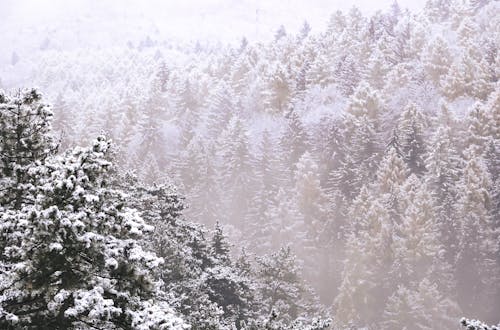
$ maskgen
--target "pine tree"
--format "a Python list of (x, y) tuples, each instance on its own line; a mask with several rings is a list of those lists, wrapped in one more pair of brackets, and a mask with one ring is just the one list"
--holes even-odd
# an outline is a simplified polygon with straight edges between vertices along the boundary
[[(326, 242), (330, 243), (331, 226), (328, 207), (329, 207), (328, 199), (320, 184), (318, 166), (316, 162), (307, 151), (300, 159), (297, 165), (297, 169), (294, 174), (295, 183), (294, 192), (294, 202), (297, 206), (298, 212), (300, 216), (303, 220), (304, 228), (300, 231), (305, 233), (305, 237), (298, 237), (301, 243), (300, 250), (296, 249), (298, 255), (302, 257), (304, 261), (304, 273), (307, 278), (319, 287), (320, 277), (318, 273), (318, 267), (321, 267), (322, 272), (328, 269), (327, 264), (329, 260), (329, 254), (323, 251), (323, 247)], [(318, 265), (318, 260), (324, 260)]]
[(236, 109), (235, 99), (236, 98), (229, 86), (224, 82), (220, 82), (218, 86), (214, 87), (214, 91), (208, 97), (207, 105), (208, 109), (207, 128), (207, 138), (217, 140), (221, 132), (219, 128), (227, 126)]
[(20, 210), (24, 203), (34, 203), (33, 195), (28, 193), (33, 184), (28, 173), (30, 167), (37, 163), (43, 164), (48, 157), (54, 154), (57, 148), (51, 135), (51, 119), (53, 114), (49, 106), (41, 102), (42, 95), (34, 89), (20, 91), (11, 96), (0, 93), (0, 151), (1, 159), (0, 168), (1, 172), (0, 183), (2, 187), (0, 191), (0, 205)]
[(297, 318), (301, 316), (306, 317), (317, 311), (317, 300), (310, 288), (308, 288), (301, 277), (301, 271), (296, 259), (289, 246), (267, 256), (256, 258), (257, 268), (258, 290), (257, 292), (258, 298), (263, 304), (265, 310), (260, 313), (263, 315), (269, 315), (273, 312), (279, 320), (289, 323)]
[(433, 193), (436, 203), (437, 208), (436, 212), (441, 234), (441, 240), (446, 250), (446, 258), (449, 263), (454, 261), (457, 248), (457, 239), (458, 231), (455, 213), (456, 213), (455, 204), (457, 193), (457, 184), (461, 173), (462, 162), (455, 147), (456, 143), (449, 126), (440, 125), (432, 137), (429, 146), (429, 150), (426, 159), (426, 164), (428, 171), (426, 175), (426, 181)]
[(380, 136), (376, 128), (377, 123), (366, 115), (362, 115), (359, 118), (348, 114), (344, 120), (343, 140), (346, 144), (341, 147), (344, 149), (341, 153), (342, 158), (339, 160), (340, 164), (339, 168), (334, 171), (331, 178), (333, 185), (337, 187), (344, 195), (348, 200), (352, 200), (357, 194), (364, 184), (373, 180), (376, 171), (380, 156)]
[(418, 107), (410, 102), (402, 113), (398, 125), (399, 136), (401, 143), (403, 156), (409, 170), (418, 176), (422, 176), (426, 169), (425, 166), (424, 158), (426, 150), (425, 137), (424, 133), (426, 122), (424, 115)]
[(292, 111), (288, 114), (284, 133), (281, 138), (280, 144), (286, 165), (290, 170), (294, 170), (298, 161), (303, 154), (309, 147), (309, 137), (299, 116), (296, 111)]
[(376, 89), (380, 90), (384, 87), (386, 80), (386, 76), (389, 71), (389, 66), (385, 59), (384, 55), (381, 51), (376, 49), (371, 55), (368, 63), (366, 73), (364, 78), (368, 83)]
[(54, 118), (53, 123), (54, 129), (59, 135), (59, 150), (63, 151), (65, 150), (74, 143), (74, 136), (71, 136), (70, 132), (72, 131), (73, 123), (72, 118), (74, 115), (71, 110), (71, 109), (61, 92), (57, 97), (54, 106)]
[(255, 158), (254, 170), (256, 179), (257, 190), (251, 199), (248, 215), (246, 220), (248, 223), (248, 232), (249, 242), (251, 250), (259, 254), (262, 254), (272, 249), (272, 234), (277, 230), (276, 225), (272, 220), (273, 207), (276, 205), (276, 194), (278, 190), (278, 185), (280, 181), (276, 176), (277, 168), (276, 149), (271, 138), (269, 131), (265, 130), (262, 135), (262, 139), (259, 148), (259, 154)]
[(239, 274), (239, 270), (234, 267), (230, 257), (230, 247), (220, 225), (217, 223), (212, 237), (212, 241), (210, 247), (210, 254), (212, 262), (211, 267), (207, 269), (205, 283), (210, 299), (224, 309), (224, 318), (227, 325), (235, 324), (237, 328), (241, 328), (244, 323), (254, 316), (253, 295), (253, 284), (249, 277)]
[(389, 329), (400, 329), (417, 330), (441, 328), (452, 328), (456, 323), (456, 316), (458, 312), (456, 306), (441, 295), (436, 285), (424, 278), (415, 289), (409, 289), (400, 285), (395, 293), (389, 297), (386, 310), (384, 312), (381, 327)]
[(476, 315), (488, 317), (491, 311), (484, 307), (489, 305), (488, 301), (496, 294), (493, 283), (497, 282), (498, 266), (494, 261), (499, 252), (490, 211), (491, 205), (491, 179), (489, 175), (483, 157), (475, 155), (474, 150), (466, 150), (466, 164), (462, 178), (459, 184), (459, 193), (457, 202), (459, 226), (459, 250), (457, 255), (456, 266), (459, 302), (464, 310), (473, 311)]
[(402, 189), (405, 193), (404, 212), (400, 222), (395, 225), (392, 248), (394, 255), (394, 260), (391, 271), (392, 282), (409, 286), (426, 278), (439, 285), (440, 293), (449, 295), (454, 288), (450, 268), (444, 259), (443, 247), (440, 241), (439, 230), (436, 221), (434, 200), (428, 189), (415, 175), (411, 175)]
[(353, 321), (358, 327), (368, 326), (378, 321), (383, 309), (379, 301), (380, 297), (386, 296), (387, 288), (380, 283), (387, 283), (387, 270), (392, 260), (390, 245), (392, 234), (392, 224), (389, 213), (382, 203), (370, 196), (367, 205), (357, 202), (355, 207), (361, 209), (352, 209), (350, 214), (361, 214), (362, 210), (367, 209), (366, 214), (358, 219), (353, 219), (352, 231), (348, 235), (344, 263), (339, 290), (333, 305), (335, 320), (342, 326), (346, 326)]
[(220, 175), (224, 186), (228, 188), (223, 198), (224, 207), (226, 211), (225, 216), (228, 221), (227, 223), (240, 224), (243, 231), (247, 230), (244, 220), (249, 210), (249, 201), (248, 196), (250, 196), (254, 188), (254, 177), (251, 165), (252, 161), (249, 149), (248, 133), (240, 118), (235, 117), (230, 122), (223, 135), (223, 140), (221, 146), (221, 158), (222, 162)]
[(156, 184), (152, 186), (145, 186), (134, 181), (129, 186), (137, 197), (137, 207), (146, 221), (155, 228), (145, 245), (151, 247), (165, 261), (159, 272), (161, 278), (164, 284), (164, 290), (170, 301), (194, 329), (217, 329), (222, 324), (223, 312), (218, 304), (209, 295), (210, 291), (206, 284), (207, 271), (214, 263), (209, 241), (206, 236), (206, 232), (200, 225), (187, 221), (183, 215), (185, 209), (184, 200), (178, 193), (175, 187), (170, 184)]
[(460, 319), (460, 324), (468, 330), (498, 330), (499, 326), (490, 326), (478, 320), (471, 320), (464, 318)]
[(288, 103), (292, 93), (291, 78), (288, 73), (284, 67), (280, 65), (275, 65), (277, 66), (271, 68), (268, 75), (267, 84), (267, 88), (264, 89), (264, 102), (266, 107), (266, 111), (273, 113), (282, 113), (288, 109)]
[(424, 60), (424, 68), (428, 76), (435, 85), (438, 86), (441, 80), (441, 78), (447, 74), (449, 70), (451, 65), (452, 59), (448, 44), (445, 40), (440, 37), (436, 37), (428, 47), (424, 55), (423, 62)]
[[(106, 172), (111, 165), (105, 158), (110, 143), (100, 136), (89, 149), (77, 148), (61, 156), (48, 159), (45, 164), (32, 168), (28, 173), (39, 181), (30, 191), (37, 200), (19, 209), (13, 208), (2, 214), (2, 221), (5, 225), (1, 235), (5, 245), (1, 254), (9, 258), (8, 272), (2, 272), (2, 319), (3, 327), (28, 326), (43, 329), (61, 329), (86, 327), (153, 328), (163, 326), (181, 329), (183, 324), (161, 298), (161, 291), (152, 274), (164, 260), (143, 249), (138, 240), (154, 228), (142, 221), (137, 210), (127, 207), (126, 197), (123, 193), (106, 187)], [(24, 247), (12, 249), (17, 245)]]

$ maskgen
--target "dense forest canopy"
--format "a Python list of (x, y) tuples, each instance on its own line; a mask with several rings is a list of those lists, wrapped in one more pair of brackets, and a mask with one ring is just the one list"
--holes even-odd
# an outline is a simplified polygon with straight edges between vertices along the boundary
[[(0, 270), (0, 327), (10, 329), (29, 327), (53, 329), (154, 329), (158, 328), (227, 329), (456, 329), (495, 329), (475, 320), (461, 319), (461, 315), (494, 324), (500, 322), (500, 90), (499, 86), (500, 2), (492, 0), (428, 0), (423, 10), (412, 12), (394, 3), (388, 10), (366, 15), (356, 7), (332, 13), (324, 30), (317, 30), (312, 22), (304, 22), (298, 34), (278, 25), (270, 42), (252, 42), (244, 37), (238, 45), (206, 42), (176, 43), (145, 31), (138, 41), (129, 41), (120, 46), (64, 49), (53, 39), (57, 31), (47, 31), (33, 53), (10, 53), (8, 64), (0, 68), (0, 99)], [(35, 86), (39, 89), (19, 89), (19, 85)]]

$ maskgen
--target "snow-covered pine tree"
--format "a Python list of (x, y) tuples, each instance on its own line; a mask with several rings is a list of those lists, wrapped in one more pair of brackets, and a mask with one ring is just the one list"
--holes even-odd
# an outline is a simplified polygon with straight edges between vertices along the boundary
[(60, 156), (47, 158), (43, 165), (37, 160), (26, 174), (32, 179), (31, 186), (27, 191), (31, 198), (20, 207), (7, 208), (2, 214), (3, 265), (1, 296), (1, 322), (5, 328), (28, 327), (59, 329), (99, 327), (124, 329), (135, 328), (183, 328), (184, 324), (161, 297), (161, 289), (152, 274), (164, 260), (143, 249), (139, 243), (144, 234), (154, 229), (142, 220), (138, 211), (127, 206), (126, 195), (119, 191), (108, 187), (106, 173), (111, 165), (105, 158), (110, 143), (100, 136), (90, 148), (77, 148)]
[(446, 124), (441, 124), (430, 139), (428, 152), (426, 156), (426, 164), (428, 172), (425, 177), (426, 182), (432, 191), (435, 201), (438, 222), (440, 229), (440, 233), (441, 241), (446, 251), (446, 260), (450, 263), (454, 262), (457, 249), (458, 224), (455, 215), (456, 211), (455, 204), (457, 193), (457, 186), (463, 162), (459, 156), (458, 152), (455, 148), (456, 142), (450, 128)]
[(314, 293), (306, 284), (301, 276), (301, 271), (296, 258), (292, 252), (290, 247), (285, 247), (274, 253), (256, 259), (257, 267), (256, 273), (258, 284), (256, 296), (262, 304), (264, 309), (261, 311), (261, 315), (269, 315), (274, 312), (277, 319), (289, 324), (299, 317), (310, 317), (311, 315), (319, 312), (318, 305), (318, 300)]
[(273, 232), (277, 232), (276, 223), (272, 219), (273, 208), (276, 204), (276, 196), (280, 181), (276, 174), (277, 170), (277, 161), (276, 157), (277, 149), (270, 135), (269, 131), (265, 130), (262, 134), (262, 139), (259, 145), (259, 154), (254, 157), (254, 169), (257, 189), (250, 202), (249, 210), (246, 221), (248, 222), (248, 230), (249, 246), (252, 251), (258, 254), (262, 254), (273, 249), (272, 240)]
[(200, 225), (187, 221), (183, 215), (185, 208), (183, 199), (178, 193), (175, 187), (170, 184), (158, 184), (151, 186), (145, 186), (134, 180), (127, 182), (135, 197), (136, 206), (147, 223), (154, 226), (154, 231), (143, 244), (153, 249), (164, 261), (158, 272), (164, 284), (163, 289), (170, 302), (183, 316), (193, 329), (219, 329), (223, 319), (223, 311), (217, 303), (211, 300), (206, 284), (207, 272), (212, 263), (210, 244), (205, 231)]
[(29, 174), (29, 168), (36, 164), (43, 165), (46, 159), (55, 153), (57, 146), (51, 134), (51, 119), (53, 115), (52, 111), (48, 105), (42, 102), (42, 95), (34, 89), (15, 92), (12, 96), (0, 92), (0, 153), (1, 159), (0, 168), (1, 172), (0, 183), (0, 206), (20, 210), (25, 203), (34, 203), (34, 195), (28, 191), (33, 188), (33, 179)]
[(292, 81), (286, 69), (282, 65), (278, 64), (269, 69), (267, 84), (263, 94), (265, 107), (267, 112), (282, 114), (288, 109), (288, 105), (292, 92)]
[(478, 320), (471, 320), (464, 318), (460, 319), (460, 324), (468, 330), (498, 330), (500, 327), (500, 325), (496, 326), (490, 326)]
[(203, 277), (210, 300), (214, 302), (224, 310), (224, 319), (223, 324), (229, 327), (233, 325), (240, 329), (242, 326), (256, 315), (253, 292), (254, 288), (254, 284), (251, 278), (240, 273), (231, 260), (230, 253), (230, 247), (219, 223), (217, 223), (213, 233), (210, 248), (211, 266), (206, 270), (206, 274)]
[(442, 38), (438, 36), (432, 42), (428, 47), (425, 52), (423, 56), (424, 68), (427, 75), (430, 79), (435, 85), (435, 86), (439, 86), (442, 77), (446, 75), (451, 65), (452, 58), (449, 47), (446, 41)]
[(367, 83), (363, 82), (358, 87), (355, 93), (351, 96), (346, 115), (341, 119), (339, 130), (332, 142), (338, 143), (338, 148), (332, 156), (332, 163), (333, 167), (329, 174), (328, 181), (329, 193), (336, 206), (338, 218), (344, 216), (349, 203), (356, 197), (362, 186), (373, 180), (381, 154), (382, 146), (380, 132), (381, 128), (380, 115), (384, 107), (383, 101), (378, 93), (372, 90)]
[(297, 112), (292, 110), (287, 116), (286, 126), (280, 141), (281, 152), (283, 156), (285, 164), (289, 169), (291, 174), (296, 167), (296, 164), (305, 151), (309, 149), (309, 136)]
[(75, 136), (70, 133), (74, 124), (73, 120), (75, 115), (72, 111), (67, 102), (63, 93), (59, 93), (57, 97), (53, 107), (54, 113), (54, 117), (53, 124), (54, 130), (59, 137), (59, 150), (63, 151), (74, 144)]
[(394, 259), (390, 273), (393, 282), (410, 288), (425, 278), (436, 284), (440, 294), (451, 298), (456, 287), (450, 265), (444, 260), (444, 250), (440, 241), (439, 230), (436, 220), (434, 199), (427, 187), (413, 173), (407, 180), (402, 188), (404, 195), (403, 207), (404, 211), (400, 222), (395, 224), (391, 248), (394, 254)]
[(457, 214), (459, 223), (458, 249), (456, 263), (456, 278), (458, 282), (457, 290), (459, 302), (464, 310), (484, 318), (488, 318), (494, 312), (485, 307), (490, 305), (489, 301), (497, 294), (494, 284), (498, 280), (499, 266), (497, 262), (498, 250), (497, 236), (491, 212), (491, 179), (482, 156), (476, 155), (474, 150), (469, 149), (465, 151), (466, 165), (461, 179), (458, 186)]
[[(350, 214), (361, 216), (351, 220), (354, 222), (348, 235), (347, 240), (344, 263), (339, 290), (333, 304), (333, 315), (337, 326), (344, 327), (354, 322), (356, 326), (363, 327), (371, 326), (380, 319), (384, 307), (379, 301), (388, 295), (388, 268), (392, 261), (392, 255), (390, 247), (393, 227), (389, 212), (386, 207), (363, 188), (363, 201), (359, 200), (352, 206), (358, 208), (351, 210)], [(366, 210), (365, 215), (360, 214)]]
[(222, 136), (223, 139), (220, 146), (220, 151), (221, 161), (219, 174), (224, 186), (227, 187), (226, 191), (223, 197), (224, 219), (225, 223), (238, 224), (244, 233), (247, 225), (244, 220), (249, 210), (249, 198), (254, 188), (254, 179), (251, 156), (249, 148), (249, 138), (247, 129), (239, 117), (232, 118)]
[(415, 174), (418, 176), (422, 176), (426, 169), (425, 166), (424, 158), (426, 150), (425, 137), (426, 119), (424, 115), (417, 105), (412, 103), (409, 103), (401, 114), (398, 124), (398, 134), (402, 149), (403, 156), (410, 172)]

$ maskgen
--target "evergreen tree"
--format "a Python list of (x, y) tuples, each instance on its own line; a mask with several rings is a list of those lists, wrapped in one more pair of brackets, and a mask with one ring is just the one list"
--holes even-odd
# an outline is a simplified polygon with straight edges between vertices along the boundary
[(274, 313), (279, 320), (289, 323), (297, 318), (301, 316), (306, 317), (317, 311), (317, 299), (312, 291), (306, 285), (301, 277), (300, 269), (297, 263), (296, 257), (292, 253), (290, 247), (286, 247), (273, 254), (256, 259), (257, 265), (257, 269), (258, 289), (257, 294), (258, 298), (263, 304), (265, 309), (261, 314), (266, 315)]
[(248, 227), (249, 242), (251, 250), (259, 254), (263, 254), (272, 249), (272, 240), (273, 232), (277, 231), (276, 225), (272, 218), (273, 208), (276, 204), (276, 194), (278, 190), (279, 178), (275, 177), (277, 161), (275, 154), (277, 150), (272, 141), (269, 133), (267, 130), (263, 132), (261, 142), (259, 146), (259, 154), (255, 158), (254, 170), (256, 179), (257, 190), (250, 202), (249, 212), (247, 217)]
[(72, 118), (74, 115), (71, 110), (62, 93), (57, 96), (54, 106), (54, 118), (53, 123), (54, 129), (59, 135), (59, 150), (65, 151), (69, 146), (73, 144), (74, 138), (70, 133), (74, 124)]
[(457, 248), (458, 225), (455, 214), (456, 213), (455, 204), (457, 193), (457, 185), (460, 174), (460, 170), (462, 162), (455, 147), (456, 143), (449, 126), (440, 125), (434, 134), (429, 144), (429, 150), (426, 159), (428, 172), (426, 176), (426, 181), (433, 193), (436, 202), (438, 223), (440, 227), (441, 236), (441, 240), (446, 250), (446, 258), (449, 263), (454, 261)]
[(428, 47), (424, 56), (423, 60), (426, 73), (434, 84), (438, 87), (442, 77), (447, 74), (450, 68), (452, 60), (451, 54), (448, 45), (445, 40), (438, 36)]
[(355, 204), (356, 209), (351, 210), (350, 214), (361, 214), (362, 210), (367, 209), (366, 215), (353, 219), (352, 231), (348, 234), (343, 268), (339, 292), (334, 301), (333, 307), (334, 311), (333, 315), (339, 326), (346, 326), (353, 321), (359, 327), (368, 326), (378, 321), (383, 309), (379, 300), (387, 294), (387, 268), (391, 265), (392, 258), (390, 246), (392, 234), (392, 223), (387, 209), (371, 195), (368, 201), (368, 205), (359, 202)]
[(193, 329), (218, 329), (222, 323), (224, 311), (210, 295), (210, 291), (206, 284), (207, 272), (214, 263), (209, 241), (206, 237), (206, 233), (200, 225), (188, 221), (182, 216), (185, 209), (183, 199), (171, 184), (158, 184), (151, 186), (145, 186), (133, 180), (127, 183), (136, 197), (136, 206), (144, 218), (150, 225), (154, 225), (154, 231), (145, 243), (149, 246), (164, 260), (164, 264), (158, 272), (164, 284), (165, 297), (169, 297), (170, 303), (181, 313)]
[(1, 172), (0, 183), (2, 187), (0, 191), (0, 205), (20, 210), (24, 203), (34, 203), (34, 195), (28, 192), (34, 183), (32, 177), (28, 175), (29, 169), (36, 163), (43, 164), (48, 157), (54, 154), (57, 148), (51, 135), (51, 119), (53, 114), (49, 106), (42, 102), (42, 95), (34, 89), (20, 91), (11, 96), (0, 93), (0, 138)]
[(220, 175), (224, 186), (229, 188), (223, 198), (226, 219), (234, 224), (239, 223), (243, 231), (247, 229), (244, 220), (249, 210), (249, 198), (254, 186), (254, 177), (251, 164), (252, 163), (251, 156), (249, 149), (248, 133), (240, 118), (235, 117), (230, 122), (223, 135), (223, 141), (221, 147), (221, 155), (222, 165)]
[(420, 109), (414, 104), (408, 104), (399, 119), (398, 128), (404, 159), (410, 171), (420, 177), (426, 171), (424, 159), (426, 149), (424, 131), (426, 123), (425, 118)]
[[(2, 253), (4, 257), (1, 292), (2, 310), (0, 321), (5, 328), (24, 327), (35, 327), (41, 329), (63, 329), (88, 327), (139, 328), (154, 328), (163, 327), (182, 328), (183, 323), (161, 297), (162, 291), (152, 275), (163, 261), (154, 254), (143, 249), (138, 240), (154, 228), (143, 221), (136, 210), (127, 206), (126, 197), (123, 193), (107, 187), (106, 172), (111, 165), (105, 158), (110, 143), (101, 137), (89, 149), (77, 148), (59, 157), (48, 158), (43, 166), (38, 160), (26, 174), (32, 177), (32, 187), (28, 190), (32, 201), (19, 208), (13, 207), (2, 213)], [(46, 120), (42, 112), (41, 121)]]
[(283, 153), (286, 166), (291, 170), (296, 169), (296, 164), (305, 151), (308, 149), (309, 143), (309, 137), (297, 112), (293, 110), (288, 114), (284, 133), (281, 138), (280, 144), (282, 152)]
[(456, 262), (456, 276), (458, 283), (458, 298), (462, 308), (486, 319), (492, 311), (485, 308), (496, 294), (493, 283), (498, 280), (498, 264), (494, 261), (499, 252), (494, 230), (495, 226), (492, 221), (490, 210), (491, 206), (491, 179), (488, 173), (482, 157), (475, 155), (472, 150), (467, 150), (466, 154), (467, 158), (465, 169), (459, 184), (459, 193), (457, 202), (459, 225), (459, 249)]

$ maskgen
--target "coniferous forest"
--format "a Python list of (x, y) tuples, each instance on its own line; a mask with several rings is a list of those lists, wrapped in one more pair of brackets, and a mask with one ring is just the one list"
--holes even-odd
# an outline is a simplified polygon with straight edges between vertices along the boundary
[[(367, 14), (359, 7), (328, 13), (324, 29), (307, 20), (296, 33), (277, 23), (274, 34), (264, 41), (242, 38), (240, 42), (181, 41), (164, 38), (158, 27), (148, 25), (120, 45), (68, 46), (61, 41), (61, 28), (7, 31), (0, 22), (0, 35), (21, 48), (0, 57), (0, 329), (66, 329), (419, 330), (443, 329), (496, 330), (500, 321), (500, 69), (500, 2), (493, 0), (428, 0), (420, 11), (409, 10), (395, 2), (388, 8)], [(83, 39), (85, 18), (67, 23)], [(30, 34), (30, 43), (21, 43)]]

